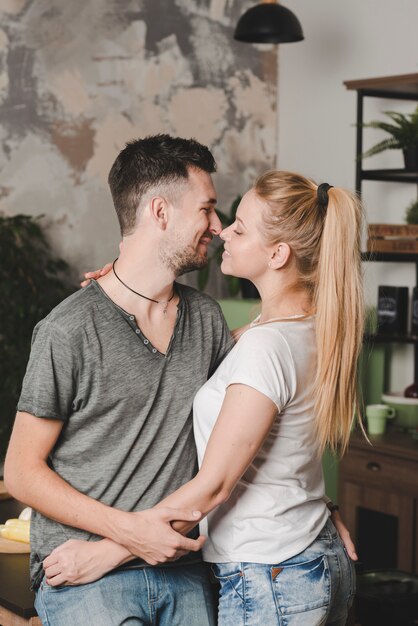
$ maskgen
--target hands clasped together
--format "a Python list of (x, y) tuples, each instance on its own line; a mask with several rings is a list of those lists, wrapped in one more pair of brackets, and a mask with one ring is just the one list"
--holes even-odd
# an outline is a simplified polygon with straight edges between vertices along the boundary
[[(152, 566), (176, 560), (189, 552), (198, 552), (202, 547), (206, 539), (203, 535), (196, 539), (189, 539), (173, 529), (172, 524), (176, 522), (181, 524), (187, 531), (197, 523), (201, 516), (200, 512), (173, 509), (166, 507), (159, 507), (135, 513), (123, 513), (121, 528), (117, 531), (120, 543), (107, 539), (95, 541), (69, 540), (53, 550), (43, 563), (47, 583), (52, 586), (85, 584), (97, 580), (120, 565), (138, 556)], [(334, 511), (331, 516), (351, 559), (356, 561), (358, 557), (349, 533), (338, 512)]]
[(152, 566), (173, 561), (190, 552), (198, 552), (202, 547), (206, 537), (201, 536), (197, 539), (189, 539), (173, 529), (172, 523), (179, 522), (187, 531), (196, 525), (201, 516), (200, 512), (180, 510), (161, 507), (133, 513), (119, 513), (120, 528), (114, 530), (119, 542), (108, 539), (96, 541), (70, 540), (55, 548), (43, 563), (47, 583), (52, 586), (85, 584), (97, 580), (113, 569), (138, 556)]

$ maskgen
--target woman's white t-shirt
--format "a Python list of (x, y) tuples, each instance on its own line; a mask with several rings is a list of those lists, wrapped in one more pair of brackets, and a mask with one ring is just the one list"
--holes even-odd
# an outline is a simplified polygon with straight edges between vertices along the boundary
[(313, 429), (313, 386), (316, 368), (316, 353), (314, 317), (300, 320), (280, 321), (252, 327), (245, 332), (214, 374), (198, 392), (194, 402), (194, 429), (199, 461), (201, 465), (209, 437), (219, 414), (228, 386), (237, 383), (250, 386), (270, 398), (278, 407), (278, 414), (273, 426), (256, 457), (236, 486), (229, 500), (208, 515), (200, 524), (200, 533), (209, 537), (203, 549), (204, 560), (211, 562), (237, 562), (279, 563), (303, 551), (318, 535), (329, 515), (324, 499), (324, 486), (321, 462), (317, 452)]

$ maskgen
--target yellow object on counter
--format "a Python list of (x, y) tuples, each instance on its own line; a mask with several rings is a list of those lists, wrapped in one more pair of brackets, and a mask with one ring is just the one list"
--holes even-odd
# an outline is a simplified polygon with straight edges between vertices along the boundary
[(10, 519), (6, 521), (5, 525), (0, 526), (0, 535), (2, 538), (21, 542), (26, 543), (30, 543), (30, 522), (21, 520)]
[(9, 519), (5, 522), (5, 526), (9, 527), (10, 526), (15, 526), (19, 527), (26, 528), (30, 525), (30, 521), (28, 520), (24, 520), (16, 518), (17, 519), (15, 519), (11, 518), (13, 519)]

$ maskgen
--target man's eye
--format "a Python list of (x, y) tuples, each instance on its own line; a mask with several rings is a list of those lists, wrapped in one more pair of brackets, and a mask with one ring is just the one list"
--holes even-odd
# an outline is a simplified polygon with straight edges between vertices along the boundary
[(233, 230), (234, 233), (238, 235), (240, 235), (243, 233), (237, 230)]

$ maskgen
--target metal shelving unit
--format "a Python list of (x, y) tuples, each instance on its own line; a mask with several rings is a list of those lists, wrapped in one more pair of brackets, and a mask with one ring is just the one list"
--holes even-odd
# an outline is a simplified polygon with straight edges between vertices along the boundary
[[(388, 169), (370, 170), (364, 169), (360, 156), (363, 152), (363, 130), (364, 98), (368, 97), (388, 99), (410, 100), (418, 102), (418, 73), (403, 75), (348, 81), (343, 82), (347, 89), (357, 91), (357, 132), (356, 151), (357, 159), (356, 164), (356, 191), (361, 196), (363, 180), (370, 181), (406, 183), (418, 185), (418, 172), (413, 172), (397, 169)], [(410, 253), (401, 253), (363, 252), (361, 260), (371, 262), (388, 262), (415, 263), (416, 281), (418, 285), (418, 254)], [(418, 384), (418, 337), (410, 335), (402, 336), (389, 336), (380, 334), (366, 336), (365, 341), (377, 343), (403, 343), (414, 345), (414, 380)]]
[(368, 170), (360, 169), (360, 180), (378, 181), (385, 182), (392, 182), (407, 183), (418, 184), (418, 173), (398, 169)]

